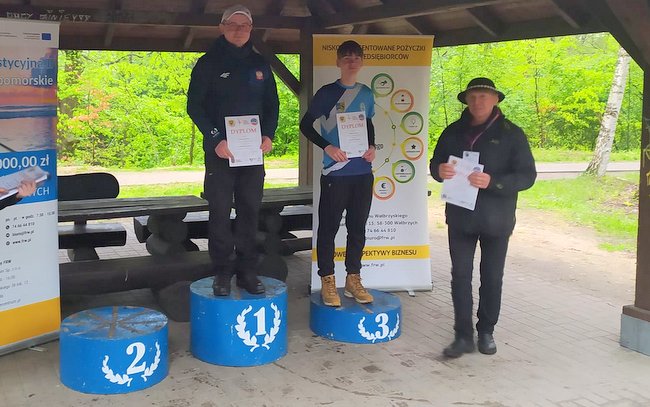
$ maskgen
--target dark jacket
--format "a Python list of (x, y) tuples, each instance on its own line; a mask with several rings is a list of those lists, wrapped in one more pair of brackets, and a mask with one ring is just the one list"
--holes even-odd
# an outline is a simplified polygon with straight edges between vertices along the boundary
[[(501, 115), (478, 139), (471, 150), (479, 152), (479, 163), (484, 165), (483, 171), (491, 176), (490, 183), (486, 189), (479, 189), (475, 210), (473, 211), (451, 204), (446, 204), (446, 221), (449, 226), (468, 233), (475, 233), (496, 236), (510, 235), (514, 228), (518, 192), (530, 188), (536, 179), (536, 168), (527, 138), (521, 129)], [(470, 114), (466, 109), (460, 119), (447, 127), (441, 135), (430, 162), (430, 172), (434, 179), (441, 181), (438, 171), (439, 164), (447, 162), (450, 155), (462, 157), (464, 151), (469, 150), (466, 135), (469, 125)]]
[(20, 201), (22, 199), (18, 198), (15, 194), (0, 200), (0, 210), (5, 208), (6, 207), (13, 205)]
[(253, 51), (250, 40), (241, 49), (231, 44), (222, 36), (217, 39), (206, 53), (197, 62), (192, 71), (187, 100), (187, 112), (203, 135), (203, 146), (206, 158), (206, 165), (211, 160), (219, 160), (214, 151), (218, 143), (225, 139), (225, 125), (224, 118), (228, 116), (259, 115), (260, 119), (262, 135), (273, 139), (278, 122), (279, 106), (276, 83), (269, 64), (262, 56)]

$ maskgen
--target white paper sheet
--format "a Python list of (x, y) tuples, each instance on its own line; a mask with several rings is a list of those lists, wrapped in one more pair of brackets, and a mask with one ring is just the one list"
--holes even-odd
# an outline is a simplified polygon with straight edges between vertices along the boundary
[(261, 131), (259, 115), (249, 115), (245, 116), (231, 116), (225, 117), (226, 138), (228, 142), (228, 147), (235, 159), (229, 161), (230, 166), (233, 167), (259, 165), (263, 165), (263, 156), (261, 148)]
[(364, 112), (337, 113), (337, 126), (339, 135), (340, 149), (344, 151), (348, 158), (360, 157), (369, 149), (368, 140), (368, 134), (366, 120), (366, 116)]
[(475, 207), (478, 192), (478, 188), (471, 185), (467, 177), (474, 171), (482, 172), (484, 166), (473, 161), (473, 157), (471, 160), (464, 160), (455, 156), (450, 156), (448, 162), (454, 165), (456, 173), (453, 178), (443, 180), (441, 195), (441, 199), (447, 202), (473, 211)]

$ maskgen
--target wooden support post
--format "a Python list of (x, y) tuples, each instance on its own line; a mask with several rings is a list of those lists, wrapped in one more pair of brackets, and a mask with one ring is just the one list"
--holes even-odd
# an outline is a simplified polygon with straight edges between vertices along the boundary
[(636, 288), (634, 305), (624, 306), (621, 322), (621, 345), (650, 356), (650, 68), (646, 67), (644, 77), (641, 153), (641, 159), (639, 193), (639, 215), (637, 249)]
[[(311, 30), (303, 29), (301, 32), (300, 46), (301, 50), (300, 59), (300, 71), (301, 87), (299, 97), (299, 109), (301, 118), (307, 110), (309, 102), (313, 95), (313, 43)], [(313, 181), (313, 156), (312, 143), (300, 134), (299, 147), (299, 185), (312, 185)]]
[(645, 310), (650, 312), (650, 68), (646, 68), (644, 79), (643, 106), (642, 121), (642, 137), (641, 148), (642, 152), (639, 191), (639, 216), (637, 249), (637, 267), (636, 274), (635, 307)]

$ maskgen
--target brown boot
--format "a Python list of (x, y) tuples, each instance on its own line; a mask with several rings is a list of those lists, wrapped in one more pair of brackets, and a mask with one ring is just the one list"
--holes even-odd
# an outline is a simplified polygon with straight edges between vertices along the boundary
[(373, 302), (373, 296), (362, 286), (360, 274), (347, 274), (344, 295), (350, 298), (355, 298), (356, 302), (364, 304)]
[(328, 306), (337, 307), (341, 306), (341, 301), (337, 291), (335, 279), (335, 275), (330, 275), (321, 277), (321, 282), (322, 286), (321, 291), (321, 295), (323, 303)]

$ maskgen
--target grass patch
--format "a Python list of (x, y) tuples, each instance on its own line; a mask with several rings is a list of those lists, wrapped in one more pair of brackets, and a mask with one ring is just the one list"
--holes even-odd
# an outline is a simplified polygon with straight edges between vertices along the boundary
[[(638, 226), (638, 174), (626, 174), (617, 176), (607, 176), (599, 178), (583, 176), (574, 179), (538, 180), (532, 188), (519, 194), (518, 207), (546, 211), (558, 215), (567, 221), (577, 225), (592, 228), (597, 231), (601, 239), (600, 247), (605, 250), (635, 252)], [(429, 180), (428, 187), (431, 192), (429, 205), (444, 205), (440, 197), (441, 183)]]
[(565, 219), (580, 225), (592, 227), (600, 234), (603, 240), (602, 247), (607, 250), (621, 250), (633, 252), (636, 250), (636, 241), (638, 226), (638, 175), (634, 174), (626, 175), (597, 177), (583, 176), (573, 179), (551, 180), (538, 180), (531, 189), (520, 193), (519, 207), (531, 208), (554, 212), (559, 214)]
[[(533, 148), (532, 151), (535, 158), (536, 162), (590, 162), (593, 155), (593, 151), (576, 151), (553, 149), (539, 149)], [(610, 156), (610, 161), (638, 161), (640, 158), (640, 150), (633, 150), (631, 151), (626, 151), (612, 152)]]

